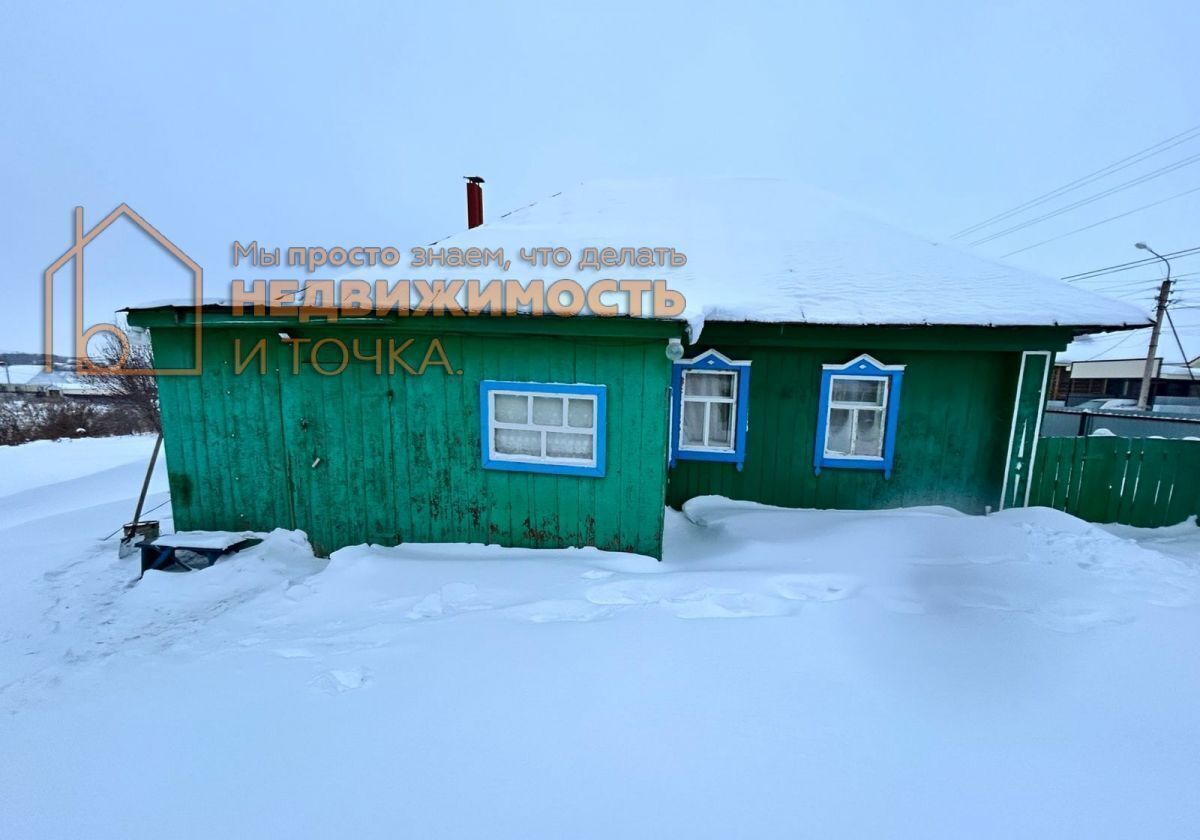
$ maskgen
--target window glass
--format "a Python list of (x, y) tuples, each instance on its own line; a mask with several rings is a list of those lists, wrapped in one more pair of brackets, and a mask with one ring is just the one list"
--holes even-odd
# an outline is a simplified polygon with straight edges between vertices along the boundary
[(734, 361), (715, 350), (709, 350), (694, 359), (675, 361), (672, 390), (672, 420), (670, 458), (673, 467), (676, 460), (701, 460), (735, 463), (740, 471), (744, 465), (749, 411), (750, 361)]
[(592, 428), (594, 424), (594, 402), (590, 400), (578, 399), (569, 399), (568, 404), (568, 425), (575, 428)]
[(576, 384), (551, 384), (485, 381), (480, 389), (487, 397), (483, 403), (482, 433), (484, 468), (599, 476), (604, 476), (604, 386)]
[(589, 434), (579, 434), (552, 432), (546, 432), (546, 455), (550, 457), (585, 459), (589, 460), (593, 458), (594, 444), (593, 436)]
[(874, 458), (883, 457), (884, 439), (884, 409), (887, 392), (884, 381), (870, 377), (831, 377), (830, 406), (826, 436), (825, 450), (829, 455)]
[(725, 450), (732, 449), (734, 437), (736, 374), (723, 372), (689, 371), (684, 374), (681, 444), (686, 447)]
[(685, 397), (702, 396), (716, 396), (729, 398), (733, 397), (734, 381), (734, 375), (727, 373), (689, 371), (685, 376)]
[(858, 456), (881, 457), (883, 448), (883, 418), (882, 411), (877, 409), (871, 410), (864, 409), (857, 411), (857, 417), (852, 454)]
[(528, 404), (529, 400), (528, 396), (505, 394), (495, 394), (495, 420), (507, 423), (526, 423), (528, 419)]
[(563, 400), (559, 397), (533, 397), (532, 416), (532, 422), (537, 425), (556, 426), (561, 426), (563, 422)]
[(733, 403), (709, 403), (709, 424), (707, 446), (714, 447), (731, 448), (733, 443), (733, 429), (732, 425)]
[(851, 446), (851, 410), (839, 408), (830, 409), (828, 424), (825, 450), (832, 454), (849, 455)]
[(890, 479), (895, 459), (896, 426), (901, 423), (897, 405), (906, 365), (885, 364), (864, 353), (842, 365), (823, 364), (817, 438), (814, 455), (814, 467), (819, 476), (823, 467), (882, 471), (884, 479)]
[(704, 423), (706, 403), (685, 400), (683, 407), (682, 438), (683, 444), (687, 446), (704, 446)]
[(832, 390), (831, 397), (833, 402), (860, 403), (879, 406), (883, 404), (884, 386), (883, 381), (856, 377), (834, 377), (832, 381)]
[(518, 429), (498, 428), (495, 431), (495, 452), (504, 454), (537, 457), (541, 455), (541, 432)]

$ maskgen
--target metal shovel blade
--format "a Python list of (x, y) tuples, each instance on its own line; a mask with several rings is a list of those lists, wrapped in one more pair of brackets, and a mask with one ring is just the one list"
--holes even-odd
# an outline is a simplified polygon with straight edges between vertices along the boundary
[(160, 535), (159, 521), (150, 520), (134, 523), (128, 523), (123, 526), (123, 535), (119, 545), (119, 557), (124, 558), (138, 551), (137, 545), (144, 541), (152, 541)]

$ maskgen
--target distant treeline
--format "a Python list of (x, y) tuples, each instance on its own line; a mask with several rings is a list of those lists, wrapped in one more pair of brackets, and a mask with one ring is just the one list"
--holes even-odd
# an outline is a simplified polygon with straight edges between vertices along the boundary
[[(160, 424), (156, 382), (154, 376), (133, 376), (113, 374), (91, 374), (90, 379), (101, 397), (84, 401), (72, 399), (23, 399), (19, 397), (0, 402), (0, 445), (12, 445), (47, 439), (120, 435), (157, 431)], [(145, 369), (154, 367), (149, 347), (134, 346), (125, 362), (130, 369)], [(121, 348), (109, 341), (96, 361), (102, 365), (117, 366), (121, 359)], [(43, 357), (38, 354), (5, 353), (0, 358), (12, 364), (43, 364)], [(55, 363), (65, 365), (73, 363), (72, 358), (55, 356)]]
[[(9, 352), (0, 352), (0, 363), (6, 363), (12, 365), (40, 365), (44, 363), (45, 356), (41, 353)], [(75, 361), (72, 357), (53, 355), (52, 360), (55, 365), (69, 365)]]

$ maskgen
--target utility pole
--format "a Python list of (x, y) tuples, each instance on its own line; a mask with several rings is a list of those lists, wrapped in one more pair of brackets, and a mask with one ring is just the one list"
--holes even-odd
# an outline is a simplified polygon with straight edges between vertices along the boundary
[(1150, 338), (1137, 405), (1138, 410), (1147, 410), (1156, 359), (1157, 348), (1166, 311), (1172, 283), (1170, 275), (1171, 269), (1170, 262), (1143, 242), (1137, 242), (1135, 248), (1149, 251), (1165, 263), (1167, 267), (1167, 277), (1161, 284), (1157, 300), (1155, 319)]

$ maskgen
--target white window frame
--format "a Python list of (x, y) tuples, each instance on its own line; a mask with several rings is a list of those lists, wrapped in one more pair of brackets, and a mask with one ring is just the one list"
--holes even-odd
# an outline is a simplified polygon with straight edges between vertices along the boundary
[[(586, 468), (598, 467), (599, 445), (599, 400), (596, 394), (513, 389), (508, 389), (493, 389), (488, 391), (488, 454), (491, 461), (500, 462), (547, 465)], [(540, 432), (541, 456), (511, 454), (497, 451), (495, 444), (495, 433), (497, 429)], [(546, 455), (547, 432), (586, 435), (590, 435), (592, 439), (592, 457), (588, 459)], [(499, 422), (496, 417), (496, 395), (519, 396), (527, 399), (526, 423)], [(537, 424), (532, 420), (533, 402), (536, 398), (558, 399), (562, 401), (563, 424), (558, 426)], [(568, 422), (569, 400), (581, 400), (590, 402), (592, 410), (592, 424), (590, 428), (570, 426)]]
[[(824, 454), (826, 458), (836, 459), (880, 462), (885, 460), (887, 434), (888, 406), (890, 396), (890, 380), (889, 376), (859, 375), (843, 375), (833, 374), (830, 378), (825, 420), (825, 439), (823, 443)], [(858, 412), (863, 411), (880, 412), (880, 455), (860, 455), (846, 454), (830, 450), (828, 444), (832, 429), (831, 422), (831, 414), (834, 409), (850, 410), (851, 414), (850, 444), (849, 448), (853, 453), (858, 424)], [(861, 402), (840, 402), (833, 399), (834, 387), (838, 380), (859, 381), (877, 381), (883, 383), (882, 402), (876, 406), (868, 405)]]
[[(740, 371), (732, 370), (716, 370), (691, 369), (682, 371), (680, 408), (678, 426), (678, 450), (690, 452), (711, 452), (729, 454), (736, 452), (739, 381)], [(713, 376), (726, 376), (731, 378), (732, 384), (730, 397), (714, 396), (687, 396), (687, 380), (690, 375)], [(730, 429), (731, 446), (709, 446), (710, 407), (711, 403), (722, 403), (731, 405)], [(686, 415), (686, 406), (689, 401), (705, 404), (703, 438), (705, 445), (685, 444), (684, 427)]]

